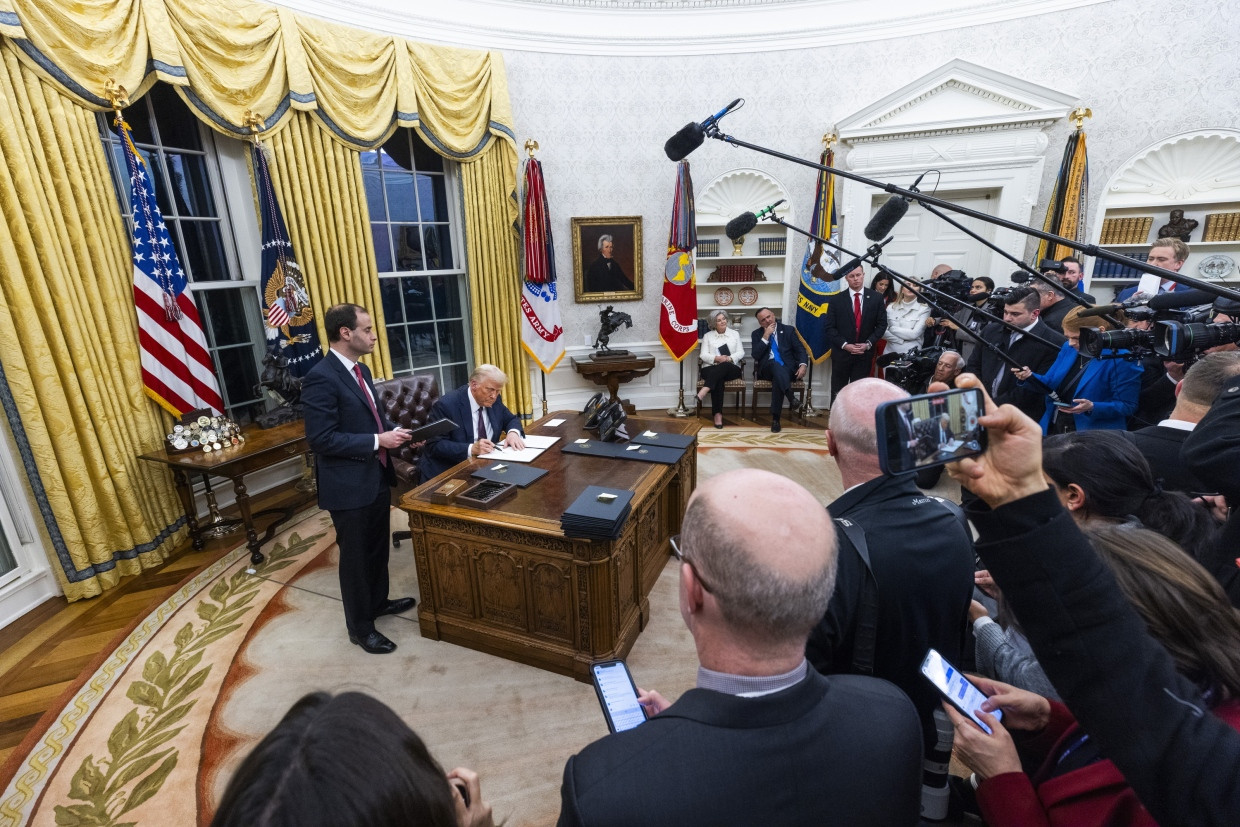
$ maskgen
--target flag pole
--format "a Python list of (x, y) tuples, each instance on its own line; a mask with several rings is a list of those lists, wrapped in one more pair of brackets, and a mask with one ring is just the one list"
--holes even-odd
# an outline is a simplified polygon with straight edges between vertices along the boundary
[[(808, 365), (805, 383), (805, 391), (799, 413), (803, 421), (820, 413), (812, 404), (812, 395), (815, 358), (808, 359)], [(825, 133), (822, 137), (822, 142), (824, 146), (824, 152), (831, 150), (838, 139), (837, 133), (833, 130)], [(829, 186), (834, 187), (833, 178)]]
[(684, 359), (679, 361), (679, 379), (678, 402), (676, 407), (668, 409), (667, 413), (671, 416), (679, 418), (684, 418), (690, 416), (690, 410), (685, 406), (684, 385)]

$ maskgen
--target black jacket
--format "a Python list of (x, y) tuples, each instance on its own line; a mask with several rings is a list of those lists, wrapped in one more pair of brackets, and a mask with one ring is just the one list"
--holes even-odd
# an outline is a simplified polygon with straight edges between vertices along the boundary
[[(1012, 403), (1036, 421), (1040, 421), (1046, 409), (1046, 396), (1036, 390), (1019, 387), (1010, 367), (988, 348), (979, 345), (966, 370), (980, 377), (990, 393), (994, 377), (1001, 371), (1003, 375), (996, 394), (991, 393), (997, 404)], [(982, 331), (982, 338), (1001, 349), (1023, 366), (1029, 366), (1036, 374), (1045, 374), (1059, 355), (1059, 350), (1066, 338), (1039, 320), (1028, 332), (1055, 344), (1052, 348), (1025, 335), (1009, 346), (1011, 331), (995, 322), (989, 325)]]
[(832, 349), (832, 359), (849, 358), (853, 355), (843, 349), (843, 344), (867, 342), (873, 347), (885, 334), (887, 323), (886, 305), (880, 293), (864, 287), (861, 298), (861, 329), (858, 337), (851, 292), (847, 289), (830, 297), (824, 319), (826, 338)]
[[(808, 355), (795, 328), (779, 321), (776, 326), (776, 339), (781, 357), (790, 374), (795, 372), (799, 365), (808, 363)], [(750, 353), (755, 361), (755, 370), (760, 370), (772, 358), (770, 343), (762, 341), (764, 330), (760, 327), (751, 333), (751, 346)]]

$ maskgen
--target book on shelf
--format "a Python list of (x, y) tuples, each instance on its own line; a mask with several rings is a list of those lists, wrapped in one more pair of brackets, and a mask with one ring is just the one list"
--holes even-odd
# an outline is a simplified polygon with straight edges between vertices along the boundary
[(786, 238), (782, 237), (763, 237), (758, 239), (759, 256), (782, 256), (786, 254)]
[(766, 281), (766, 276), (754, 264), (730, 264), (719, 266), (709, 274), (707, 281), (713, 283), (729, 283), (759, 281)]
[(1202, 241), (1229, 241), (1240, 240), (1240, 212), (1230, 212), (1228, 213), (1210, 213), (1205, 216), (1205, 225), (1203, 231)]
[(719, 254), (719, 239), (699, 239), (697, 249), (698, 256), (707, 257), (717, 257)]

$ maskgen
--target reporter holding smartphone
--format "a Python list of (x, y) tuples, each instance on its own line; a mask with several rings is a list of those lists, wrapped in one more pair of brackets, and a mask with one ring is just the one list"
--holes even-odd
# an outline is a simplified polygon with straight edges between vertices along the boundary
[[(1150, 633), (1134, 606), (1125, 599), (1113, 573), (1096, 553), (1045, 481), (1041, 468), (1041, 428), (1011, 405), (999, 408), (986, 396), (987, 414), (980, 419), (990, 436), (987, 453), (949, 465), (949, 473), (983, 501), (969, 511), (978, 534), (977, 553), (1012, 606), (1049, 678), (1060, 692), (1069, 711), (1119, 771), (1154, 821), (1166, 824), (1235, 825), (1240, 808), (1240, 736), (1234, 724), (1232, 680), (1206, 698), (1200, 685), (1177, 668), (1181, 664)], [(957, 387), (983, 387), (976, 376), (966, 373), (957, 380)], [(1223, 643), (1237, 649), (1228, 632)]]

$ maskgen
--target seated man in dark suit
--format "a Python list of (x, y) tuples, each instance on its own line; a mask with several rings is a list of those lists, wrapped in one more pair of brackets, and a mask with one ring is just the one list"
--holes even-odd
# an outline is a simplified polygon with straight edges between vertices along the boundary
[(457, 426), (446, 434), (429, 440), (419, 455), (419, 468), (424, 482), (464, 461), (493, 451), (500, 444), (518, 449), (525, 447), (519, 418), (505, 407), (499, 395), (508, 379), (502, 370), (492, 365), (485, 364), (477, 366), (466, 384), (439, 398), (432, 406), (429, 422), (448, 417)]
[[(679, 547), (679, 601), (699, 656), (698, 685), (671, 705), (656, 692), (638, 691), (650, 718), (633, 729), (603, 737), (566, 762), (559, 825), (630, 825), (684, 827), (744, 824), (822, 824), (913, 825), (919, 820), (920, 750), (918, 718), (909, 700), (888, 682), (861, 676), (823, 676), (808, 668), (803, 649), (810, 629), (823, 613), (832, 590), (836, 563), (834, 526), (810, 493), (785, 477), (752, 468), (719, 474), (700, 484), (685, 513)], [(797, 520), (771, 520), (774, 513), (797, 514)]]
[(793, 379), (802, 379), (808, 367), (808, 355), (794, 327), (779, 322), (770, 308), (761, 308), (754, 314), (759, 326), (751, 335), (751, 353), (755, 361), (755, 378), (771, 381), (771, 432), (781, 431), (781, 413), (785, 396), (791, 406), (795, 403), (790, 388)]
[(1190, 368), (1176, 389), (1176, 404), (1169, 417), (1156, 424), (1133, 432), (1133, 439), (1149, 463), (1155, 477), (1162, 480), (1162, 487), (1193, 495), (1212, 492), (1212, 488), (1198, 479), (1181, 459), (1180, 454), (1183, 443), (1205, 415), (1226, 384), (1240, 374), (1240, 352), (1230, 351), (1206, 354)]

